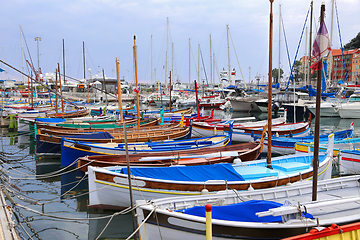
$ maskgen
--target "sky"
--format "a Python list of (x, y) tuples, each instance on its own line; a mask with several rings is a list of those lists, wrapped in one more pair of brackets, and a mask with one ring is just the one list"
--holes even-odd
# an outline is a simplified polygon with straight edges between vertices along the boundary
[[(2, 10), (0, 16), (0, 29), (2, 33), (0, 58), (12, 66), (29, 74), (29, 69), (22, 55), (22, 45), (26, 59), (36, 68), (40, 65), (44, 76), (48, 73), (54, 73), (58, 62), (63, 73), (63, 51), (65, 55), (65, 74), (75, 79), (84, 79), (83, 48), (83, 41), (85, 46), (85, 79), (98, 75), (102, 77), (102, 68), (107, 77), (116, 77), (116, 57), (120, 62), (120, 76), (130, 83), (135, 83), (133, 52), (135, 35), (137, 52), (138, 78), (139, 82), (165, 81), (165, 70), (171, 71), (172, 81), (178, 80), (184, 83), (192, 82), (198, 78), (198, 69), (200, 64), (200, 81), (218, 82), (218, 74), (223, 68), (228, 69), (229, 58), (231, 68), (236, 70), (236, 78), (251, 82), (259, 75), (261, 81), (267, 81), (269, 58), (269, 30), (270, 2), (266, 0), (227, 0), (223, 1), (209, 0), (77, 0), (12, 0), (2, 2)], [(305, 21), (308, 13), (306, 26), (309, 32), (310, 12), (310, 1), (298, 0), (275, 0), (273, 4), (274, 27), (273, 42), (273, 68), (278, 68), (280, 51), (280, 66), (288, 76), (291, 64), (305, 55), (309, 45), (304, 28)], [(346, 44), (360, 32), (360, 0), (336, 0), (338, 16), (334, 10), (333, 35), (333, 49), (341, 48), (337, 18), (339, 22), (342, 44)], [(7, 79), (23, 80), (22, 75), (0, 63), (5, 72), (0, 73), (0, 78)], [(322, 2), (314, 0), (313, 40), (319, 24), (320, 6)], [(330, 35), (331, 31), (331, 0), (326, 0), (325, 21)], [(279, 21), (280, 5), (286, 40), (282, 28), (279, 42)], [(229, 46), (227, 42), (227, 25), (229, 30)], [(212, 54), (210, 54), (210, 35), (211, 37)], [(37, 36), (42, 41), (34, 41)], [(21, 39), (20, 25), (23, 32)]]

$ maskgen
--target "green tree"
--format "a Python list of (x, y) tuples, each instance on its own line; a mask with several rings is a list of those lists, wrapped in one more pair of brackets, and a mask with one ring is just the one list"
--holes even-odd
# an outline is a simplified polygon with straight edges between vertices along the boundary
[(303, 76), (303, 74), (301, 74), (300, 69), (302, 65), (303, 64), (299, 61), (295, 61), (293, 71), (293, 76), (295, 80), (295, 82), (297, 82), (301, 81), (301, 80)]
[(348, 43), (344, 45), (344, 50), (349, 50), (353, 49), (360, 48), (360, 31), (355, 38), (354, 38)]
[[(278, 83), (279, 81), (279, 69), (275, 68), (272, 70), (272, 75), (274, 83)], [(280, 79), (283, 78), (283, 74), (284, 72), (280, 67)]]

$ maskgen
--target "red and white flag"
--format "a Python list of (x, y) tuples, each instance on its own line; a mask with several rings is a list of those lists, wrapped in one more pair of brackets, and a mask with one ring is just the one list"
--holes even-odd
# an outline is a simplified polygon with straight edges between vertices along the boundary
[(315, 40), (313, 46), (312, 54), (313, 64), (309, 67), (312, 69), (312, 73), (313, 71), (321, 69), (322, 65), (321, 58), (327, 55), (331, 50), (330, 41), (325, 23), (323, 21), (319, 29)]
[(140, 84), (139, 84), (134, 88), (134, 92), (139, 93), (141, 89)]

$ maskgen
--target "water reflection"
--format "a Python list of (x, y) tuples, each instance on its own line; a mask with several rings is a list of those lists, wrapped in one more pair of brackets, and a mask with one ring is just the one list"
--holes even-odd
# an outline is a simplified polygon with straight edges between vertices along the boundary
[[(124, 215), (117, 215), (113, 217), (109, 223), (110, 218), (98, 219), (93, 218), (100, 218), (105, 216), (109, 216), (113, 213), (107, 213), (105, 214), (89, 214), (90, 219), (89, 224), (88, 239), (97, 239), (98, 236), (100, 240), (101, 239), (125, 239), (132, 234), (133, 230), (132, 218), (132, 214), (128, 213)], [(104, 230), (105, 226), (107, 229)]]

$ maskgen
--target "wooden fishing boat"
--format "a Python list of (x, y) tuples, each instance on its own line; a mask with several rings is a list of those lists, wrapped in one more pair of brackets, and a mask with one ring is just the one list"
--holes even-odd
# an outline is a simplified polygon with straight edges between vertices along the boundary
[[(311, 120), (307, 122), (294, 123), (286, 124), (280, 124), (272, 127), (272, 136), (276, 136), (287, 137), (291, 136), (298, 137), (308, 136), (310, 134), (310, 130)], [(256, 137), (262, 137), (262, 128), (258, 127), (234, 127), (232, 134), (232, 140), (240, 142), (247, 142), (252, 141)], [(229, 127), (220, 127), (220, 130), (218, 129), (217, 124), (211, 124), (203, 122), (194, 122), (193, 125), (194, 131), (201, 135), (206, 136), (214, 135), (214, 133), (221, 134), (225, 134), (229, 131)]]
[[(105, 129), (80, 129), (62, 130), (64, 129), (56, 130), (52, 130), (41, 128), (39, 128), (37, 134), (43, 134), (61, 136), (68, 136), (75, 135), (86, 134), (94, 132), (98, 132), (105, 131), (111, 134), (115, 133), (119, 133), (123, 132), (123, 128)], [(141, 125), (140, 130), (151, 130), (170, 129), (182, 127), (180, 123), (169, 123), (162, 125), (153, 125), (154, 123), (153, 122), (149, 122)], [(127, 124), (126, 127), (129, 131), (137, 130), (137, 126), (133, 126), (133, 124)]]
[[(37, 123), (37, 129), (44, 129), (62, 132), (63, 131), (72, 131), (70, 132), (79, 131), (105, 131), (113, 129), (121, 129), (123, 128), (123, 124), (122, 122), (110, 123), (96, 122), (98, 123), (91, 121), (84, 121), (86, 122), (76, 123), (61, 123), (53, 125), (49, 124)], [(143, 127), (153, 126), (157, 124), (159, 120), (157, 119), (145, 119), (140, 121), (140, 126)], [(138, 120), (134, 119), (127, 119), (126, 121), (125, 119), (126, 127), (135, 127)], [(34, 126), (35, 122), (32, 122), (31, 125)], [(83, 129), (85, 130), (80, 130)]]
[[(312, 181), (304, 181), (287, 186), (282, 186), (269, 189), (262, 189), (251, 191), (239, 191), (231, 190), (223, 191), (213, 195), (183, 196), (155, 199), (148, 201), (143, 199), (136, 201), (137, 219), (140, 229), (140, 236), (142, 240), (161, 239), (189, 239), (196, 240), (205, 239), (206, 231), (205, 204), (212, 204), (212, 236), (218, 239), (262, 239), (266, 240), (281, 239), (291, 240), (304, 239), (357, 239), (355, 238), (331, 238), (329, 233), (344, 236), (349, 235), (348, 231), (358, 228), (359, 224), (343, 228), (341, 225), (360, 220), (358, 212), (359, 188), (359, 175), (318, 181), (317, 189), (318, 201), (311, 202), (312, 192)], [(272, 216), (255, 215), (261, 212), (272, 213), (277, 204), (284, 206), (277, 210), (277, 216)], [(322, 232), (323, 227), (331, 227), (335, 223), (340, 226), (332, 229), (326, 229)], [(266, 206), (261, 201), (269, 201), (273, 206)], [(244, 210), (243, 203), (249, 203)], [(296, 235), (301, 235), (298, 237), (289, 238)], [(319, 230), (310, 230), (315, 227)]]
[[(311, 136), (299, 137), (272, 137), (271, 144), (272, 153), (281, 154), (281, 155), (290, 154), (294, 154), (296, 153), (295, 146), (296, 143), (310, 143), (314, 141), (314, 137), (312, 134)], [(335, 143), (340, 140), (349, 139), (347, 138), (352, 138), (353, 134), (353, 129), (348, 129), (350, 130), (345, 130), (332, 133), (334, 136)], [(328, 139), (329, 134), (324, 134), (319, 137), (320, 144), (321, 143), (326, 144)], [(263, 152), (267, 152), (268, 146), (267, 138), (265, 138), (263, 150)], [(254, 139), (257, 140), (257, 138)]]
[[(342, 175), (356, 174), (360, 173), (360, 149), (355, 149), (351, 150), (342, 149), (339, 153), (338, 163), (339, 165), (339, 174)], [(359, 148), (360, 144), (358, 144)]]
[[(232, 162), (236, 159), (240, 159), (242, 161), (247, 161), (256, 160), (259, 156), (261, 152), (261, 148), (262, 144), (259, 142), (252, 142), (246, 143), (216, 147), (175, 151), (170, 151), (158, 153), (138, 153), (129, 155), (129, 159), (130, 165), (137, 166), (164, 166), (181, 164), (182, 165), (194, 165), (211, 164), (221, 162)], [(94, 155), (92, 156), (88, 155), (83, 157), (78, 157), (78, 168), (84, 172), (87, 172), (87, 168), (90, 164), (92, 166), (103, 167), (122, 165), (126, 165), (126, 155)], [(203, 154), (221, 153), (224, 152), (223, 157), (208, 159), (203, 158)], [(233, 156), (224, 157), (228, 152), (236, 152)], [(197, 154), (197, 158), (196, 162), (193, 158), (189, 162), (189, 156), (193, 156)], [(156, 159), (149, 159), (149, 157), (154, 158)], [(143, 158), (143, 162), (139, 160)], [(147, 158), (145, 162), (144, 158)]]
[(312, 229), (307, 233), (291, 237), (285, 238), (282, 240), (331, 240), (353, 240), (357, 238), (355, 237), (360, 235), (360, 222), (355, 222), (357, 223), (353, 223), (340, 226), (334, 223), (329, 227), (317, 227)]
[[(334, 142), (333, 155), (335, 157), (338, 155), (341, 150), (350, 150), (359, 149), (360, 147), (360, 138), (350, 138), (348, 139), (338, 140)], [(314, 150), (314, 144), (313, 142), (309, 143), (305, 143), (297, 142), (299, 143), (295, 143), (295, 149), (297, 153), (306, 153), (313, 152)], [(323, 143), (319, 145), (319, 152), (323, 152), (327, 151), (327, 147), (326, 143)]]
[[(144, 199), (149, 200), (162, 197), (199, 195), (203, 192), (205, 187), (207, 193), (214, 194), (218, 192), (229, 188), (239, 190), (256, 189), (260, 189), (280, 186), (302, 180), (311, 178), (313, 174), (312, 162), (313, 158), (313, 154), (298, 154), (273, 158), (271, 158), (272, 169), (267, 168), (266, 159), (259, 160), (231, 165), (232, 164), (219, 164), (199, 166), (193, 166), (149, 168), (131, 167), (132, 183), (132, 194), (134, 200)], [(89, 207), (104, 208), (125, 207), (130, 206), (127, 168), (119, 166), (106, 168), (93, 167), (89, 166), (88, 171), (89, 197)], [(319, 179), (326, 179), (331, 178), (331, 170), (332, 158), (331, 154), (322, 154), (319, 158)], [(329, 150), (334, 136), (330, 137)]]
[(57, 113), (48, 113), (47, 112), (46, 117), (61, 117), (65, 118), (82, 117), (88, 115), (89, 113), (88, 109), (84, 108), (85, 109), (80, 109), (69, 111), (62, 113), (63, 112)]
[[(143, 130), (131, 129), (127, 131), (127, 139), (128, 143), (135, 142), (160, 141), (165, 140), (186, 138), (191, 136), (191, 127), (179, 127), (175, 128), (166, 129), (168, 128), (161, 129)], [(36, 134), (37, 146), (37, 153), (40, 153), (40, 145), (45, 150), (45, 154), (47, 149), (53, 149), (54, 154), (55, 152), (65, 154), (61, 149), (62, 136), (49, 135), (45, 134)], [(77, 135), (69, 136), (71, 135), (66, 136), (69, 140), (86, 142), (93, 143), (106, 143), (110, 142), (117, 143), (124, 143), (125, 141), (123, 132), (115, 132), (117, 133), (112, 133), (110, 138), (87, 138), (87, 133), (81, 137)]]

